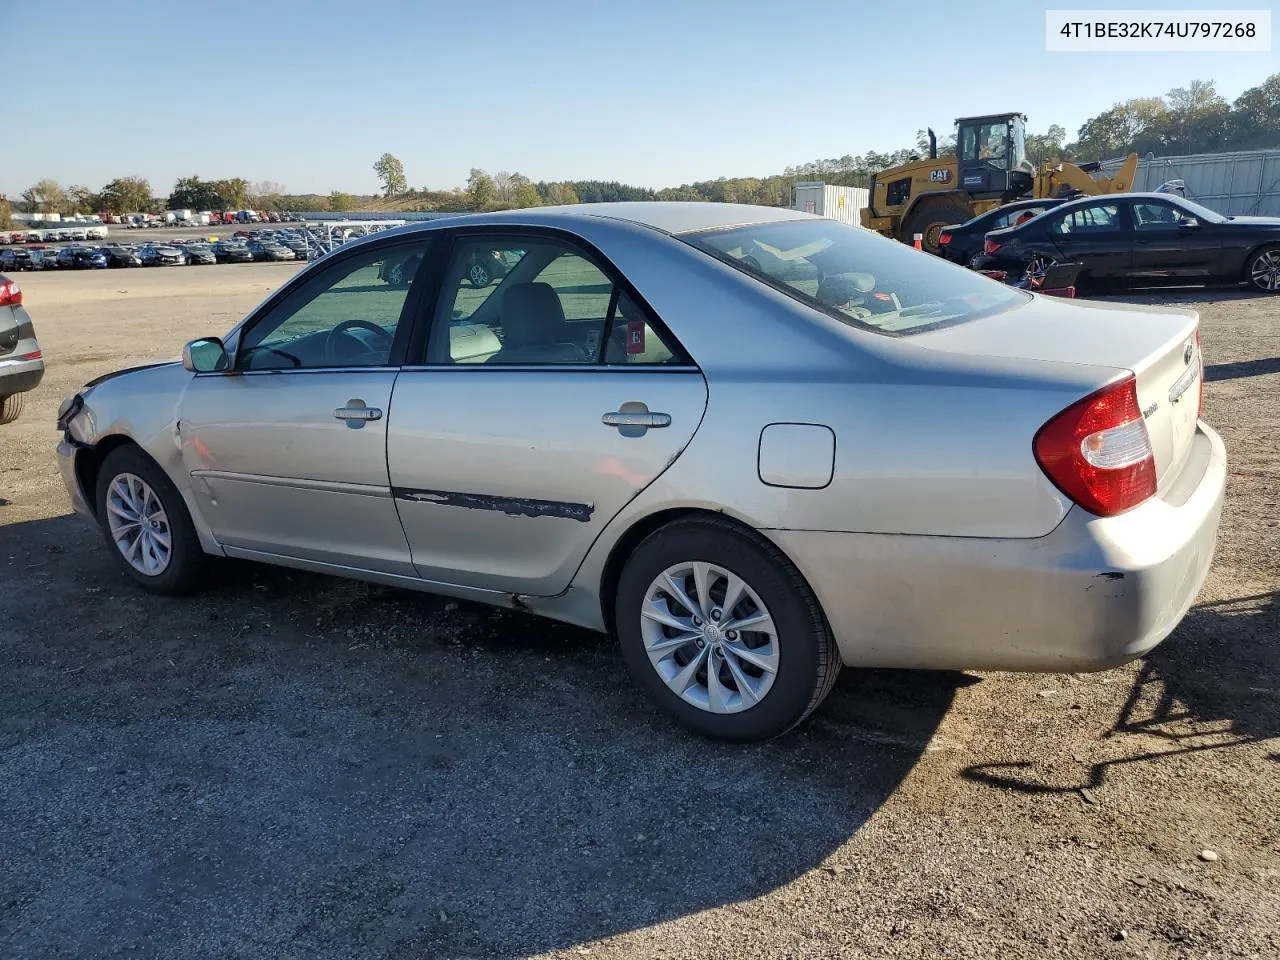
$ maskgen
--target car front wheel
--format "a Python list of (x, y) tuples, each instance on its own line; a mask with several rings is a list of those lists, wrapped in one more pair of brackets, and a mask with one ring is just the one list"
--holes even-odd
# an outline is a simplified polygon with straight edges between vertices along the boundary
[(625, 661), (634, 680), (656, 703), (686, 725), (711, 738), (739, 742), (761, 741), (779, 736), (806, 718), (830, 692), (841, 665), (835, 643), (820, 607), (801, 574), (771, 543), (726, 521), (710, 518), (675, 522), (646, 537), (625, 564), (617, 589), (615, 623)]
[(1264, 292), (1273, 293), (1280, 293), (1280, 246), (1272, 246), (1260, 250), (1251, 257), (1246, 268), (1246, 274), (1250, 283), (1254, 288)]
[(181, 595), (191, 591), (199, 584), (206, 570), (208, 559), (202, 550), (192, 521), (180, 494), (160, 467), (136, 447), (125, 446), (108, 453), (99, 473), (96, 489), (97, 516), (104, 536), (118, 562), (133, 580), (152, 592), (169, 595)]
[(467, 278), (471, 287), (476, 288), (481, 288), (486, 287), (493, 281), (493, 273), (486, 265), (479, 261), (472, 261), (467, 268)]

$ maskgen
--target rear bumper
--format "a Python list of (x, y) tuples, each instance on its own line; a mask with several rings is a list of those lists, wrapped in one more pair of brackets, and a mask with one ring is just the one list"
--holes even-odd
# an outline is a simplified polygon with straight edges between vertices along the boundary
[(13, 359), (8, 360), (0, 359), (0, 397), (28, 392), (38, 386), (44, 376), (44, 364), (42, 359), (28, 361)]
[(1052, 533), (1037, 539), (990, 539), (783, 531), (767, 532), (794, 559), (814, 589), (832, 627), (844, 662), (853, 666), (1070, 672), (1108, 669), (1141, 656), (1165, 639), (1186, 613), (1204, 581), (1212, 559), (1225, 488), (1226, 456), (1222, 441), (1212, 429), (1200, 423), (1191, 456), (1178, 479), (1162, 495), (1125, 514), (1102, 519), (1075, 507)]

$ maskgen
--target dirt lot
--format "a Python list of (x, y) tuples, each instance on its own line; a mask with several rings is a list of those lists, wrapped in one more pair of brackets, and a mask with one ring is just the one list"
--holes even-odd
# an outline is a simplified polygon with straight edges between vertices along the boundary
[(763, 748), (733, 749), (696, 740), (653, 713), (630, 684), (608, 639), (522, 616), (292, 572), (236, 564), (205, 596), (177, 602), (140, 594), (114, 568), (99, 538), (69, 512), (52, 457), (55, 406), (85, 380), (120, 366), (175, 355), (187, 337), (222, 332), (294, 270), (286, 265), (23, 275), (22, 281), (50, 369), (20, 422), (0, 430), (0, 663), (0, 957), (393, 958), (512, 956), (1102, 958), (1280, 957), (1280, 351), (1279, 300), (1219, 292), (1139, 298), (1193, 304), (1203, 311), (1209, 375), (1207, 418), (1223, 431), (1233, 463), (1218, 559), (1193, 614), (1147, 660), (1104, 674), (1070, 676), (847, 671), (820, 714), (792, 736)]

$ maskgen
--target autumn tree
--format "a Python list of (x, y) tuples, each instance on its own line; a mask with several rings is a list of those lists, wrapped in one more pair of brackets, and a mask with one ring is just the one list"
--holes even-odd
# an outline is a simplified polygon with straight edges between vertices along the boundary
[(60, 213), (66, 204), (66, 193), (56, 180), (50, 179), (42, 179), (23, 192), (23, 202), (31, 213)]
[(4, 194), (0, 194), (0, 229), (9, 229), (12, 225), (12, 210), (10, 202)]
[(82, 185), (73, 185), (65, 190), (65, 205), (62, 211), (65, 214), (90, 213), (95, 211), (99, 205), (99, 197), (86, 187)]
[(579, 199), (571, 183), (553, 182), (538, 185), (539, 191), (546, 203), (550, 205), (563, 205), (580, 203)]
[(341, 212), (353, 210), (356, 205), (355, 198), (351, 194), (335, 190), (330, 193), (328, 200), (330, 211)]
[(407, 192), (408, 188), (407, 180), (402, 162), (387, 151), (372, 166), (383, 186), (386, 197), (393, 197)]

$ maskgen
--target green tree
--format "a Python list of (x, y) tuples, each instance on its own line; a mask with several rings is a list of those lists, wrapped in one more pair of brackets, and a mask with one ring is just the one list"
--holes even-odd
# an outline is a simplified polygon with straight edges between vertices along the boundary
[(96, 212), (100, 205), (98, 196), (82, 185), (74, 185), (67, 188), (65, 206), (62, 212), (66, 214), (89, 213)]
[(473, 168), (468, 179), (466, 189), (467, 202), (472, 210), (484, 210), (497, 201), (497, 191), (492, 177), (482, 169)]
[(66, 193), (56, 180), (50, 179), (42, 179), (23, 192), (23, 200), (30, 213), (60, 213), (66, 204)]
[(1066, 132), (1062, 126), (1053, 123), (1044, 134), (1027, 134), (1025, 140), (1027, 158), (1033, 165), (1037, 166), (1046, 161), (1056, 161), (1062, 158)]
[(244, 208), (248, 204), (250, 195), (250, 186), (246, 178), (236, 178), (213, 180), (210, 185), (213, 190), (213, 194), (216, 199), (209, 209), (223, 210)]
[(1235, 101), (1231, 112), (1230, 135), (1232, 149), (1257, 149), (1280, 145), (1280, 72), (1269, 77), (1261, 84), (1245, 91)]
[(178, 179), (166, 203), (170, 210), (183, 209), (210, 210), (222, 207), (221, 198), (213, 181), (203, 181), (197, 176)]
[(331, 192), (328, 199), (329, 210), (337, 212), (349, 211), (355, 209), (356, 204), (355, 197), (347, 193), (335, 190)]
[(102, 189), (99, 195), (99, 204), (106, 212), (117, 215), (129, 213), (150, 211), (153, 201), (151, 186), (146, 179), (139, 177), (124, 177), (111, 180)]
[(580, 202), (578, 196), (571, 183), (555, 182), (544, 185), (545, 189), (539, 190), (548, 205), (561, 205), (576, 204)]
[(512, 202), (518, 209), (542, 205), (542, 198), (537, 188), (528, 177), (517, 173), (511, 176)]
[(408, 192), (407, 180), (402, 162), (387, 151), (374, 163), (373, 169), (383, 185), (385, 197), (392, 197)]
[(4, 194), (0, 194), (0, 230), (9, 229), (12, 225), (12, 210), (10, 202)]

